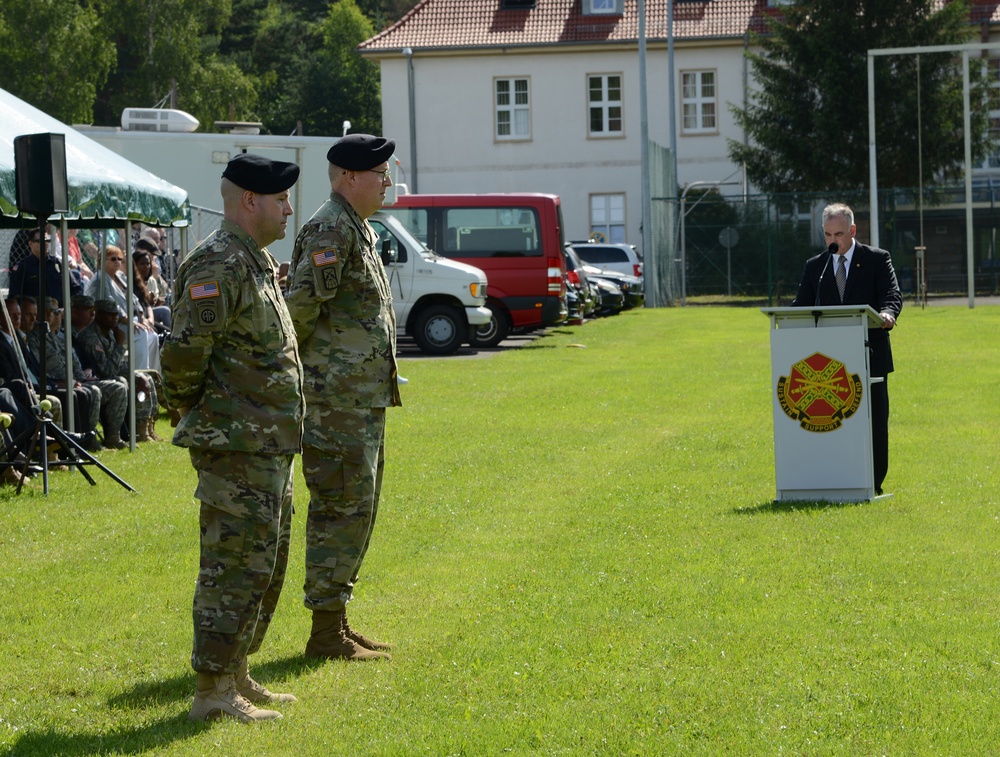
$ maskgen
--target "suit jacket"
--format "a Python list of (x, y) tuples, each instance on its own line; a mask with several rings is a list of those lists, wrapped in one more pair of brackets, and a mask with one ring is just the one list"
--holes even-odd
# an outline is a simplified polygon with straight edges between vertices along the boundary
[[(898, 317), (903, 303), (890, 255), (887, 251), (867, 246), (857, 242), (848, 276), (844, 299), (840, 298), (835, 279), (835, 260), (830, 260), (830, 254), (826, 251), (807, 260), (793, 306), (808, 307), (848, 304), (857, 305), (868, 305), (878, 312), (888, 312)], [(877, 328), (868, 330), (871, 376), (884, 376), (893, 371), (893, 364), (888, 330)]]

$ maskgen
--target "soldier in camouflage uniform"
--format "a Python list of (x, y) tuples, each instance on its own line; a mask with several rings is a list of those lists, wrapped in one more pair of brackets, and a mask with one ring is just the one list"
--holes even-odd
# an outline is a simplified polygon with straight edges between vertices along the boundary
[[(114, 380), (120, 378), (127, 382), (129, 362), (124, 333), (118, 327), (118, 310), (114, 300), (102, 299), (95, 302), (96, 314), (94, 322), (78, 333), (78, 349), (84, 369), (90, 369), (93, 375), (103, 380)], [(136, 407), (137, 441), (147, 441), (149, 421), (154, 419), (159, 408), (154, 382), (142, 372), (136, 371), (135, 377), (137, 398)]]
[(293, 251), (286, 299), (299, 342), (305, 376), (306, 415), (303, 446), (303, 472), (311, 494), (307, 523), (305, 606), (313, 612), (312, 632), (306, 647), (306, 656), (358, 660), (387, 658), (389, 646), (352, 630), (345, 614), (376, 522), (384, 464), (385, 407), (400, 405), (395, 357), (396, 329), (389, 284), (376, 248), (376, 234), (366, 219), (381, 207), (390, 180), (387, 161), (394, 151), (394, 141), (367, 135), (351, 134), (337, 142), (328, 152), (332, 196), (299, 231)]
[(248, 722), (281, 718), (281, 713), (255, 705), (295, 701), (291, 694), (273, 694), (250, 677), (247, 658), (259, 649), (279, 598), (287, 566), (292, 508), (293, 457), (301, 450), (303, 413), (302, 374), (293, 327), (276, 281), (277, 263), (264, 246), (284, 236), (287, 217), (292, 214), (288, 190), (298, 177), (298, 166), (244, 153), (231, 160), (223, 174), (222, 191), (225, 219), (219, 229), (193, 251), (178, 270), (173, 293), (173, 328), (160, 353), (166, 399), (176, 430), (172, 443), (187, 448), (198, 479), (195, 495), (200, 501), (201, 559), (193, 606), (194, 634), (192, 665), (199, 677), (190, 718), (198, 721), (224, 715)]
[[(102, 425), (104, 430), (103, 443), (106, 449), (120, 449), (126, 446), (121, 437), (121, 430), (128, 413), (128, 386), (123, 378), (103, 379), (96, 377), (91, 370), (82, 367), (75, 344), (78, 332), (74, 329), (73, 335), (74, 343), (72, 350), (73, 374), (77, 381), (98, 388), (101, 396), (100, 412)], [(56, 375), (66, 376), (65, 345), (66, 331), (53, 326), (53, 331), (50, 335), (53, 346), (49, 351)], [(74, 310), (86, 309), (88, 311), (95, 308), (95, 303), (92, 297), (85, 295), (72, 296), (72, 306)]]

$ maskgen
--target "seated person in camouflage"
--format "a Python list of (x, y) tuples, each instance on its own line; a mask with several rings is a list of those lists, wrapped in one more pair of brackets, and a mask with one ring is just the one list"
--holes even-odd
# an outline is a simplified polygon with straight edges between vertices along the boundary
[[(126, 446), (121, 437), (121, 431), (128, 411), (128, 387), (123, 378), (99, 379), (88, 369), (84, 369), (75, 348), (71, 351), (72, 363), (72, 375), (77, 386), (96, 394), (95, 403), (104, 433), (103, 446), (110, 449), (120, 449)], [(66, 335), (63, 328), (64, 312), (51, 298), (47, 303), (45, 318), (49, 325), (47, 356), (47, 372), (51, 379), (66, 381)], [(93, 307), (93, 299), (85, 295), (78, 295), (71, 298), (75, 307), (88, 302)], [(33, 351), (37, 351), (38, 336), (31, 339), (29, 334), (29, 347), (34, 343)]]
[[(113, 300), (104, 299), (95, 301), (95, 317), (93, 323), (79, 332), (77, 344), (83, 367), (90, 370), (95, 377), (102, 379), (128, 378), (128, 350), (125, 344), (125, 335), (118, 327), (118, 307)], [(135, 374), (136, 396), (136, 439), (141, 442), (150, 440), (149, 427), (155, 420), (159, 408), (154, 382), (139, 370)]]
[[(74, 431), (87, 435), (87, 451), (96, 451), (101, 447), (94, 432), (100, 420), (101, 400), (100, 391), (92, 387), (86, 387), (74, 379), (71, 387), (66, 380), (64, 345), (60, 351), (52, 328), (54, 317), (61, 317), (62, 309), (54, 298), (47, 298), (50, 303), (44, 322), (49, 327), (45, 330), (38, 322), (38, 306), (34, 297), (21, 297), (22, 327), (29, 356), (25, 355), (30, 365), (36, 372), (41, 373), (42, 352), (41, 348), (42, 334), (45, 333), (45, 370), (50, 390), (58, 395), (64, 406), (68, 407), (68, 391), (73, 391)], [(62, 372), (54, 369), (57, 363)]]

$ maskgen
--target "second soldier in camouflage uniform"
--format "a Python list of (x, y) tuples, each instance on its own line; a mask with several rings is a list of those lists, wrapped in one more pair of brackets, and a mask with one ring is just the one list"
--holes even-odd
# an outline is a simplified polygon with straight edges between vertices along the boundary
[(328, 152), (331, 197), (299, 231), (293, 252), (286, 297), (299, 341), (305, 375), (306, 416), (303, 446), (303, 472), (311, 493), (307, 523), (305, 606), (313, 612), (312, 632), (306, 647), (306, 656), (360, 660), (388, 657), (389, 646), (352, 630), (345, 614), (376, 522), (383, 474), (385, 408), (400, 405), (395, 357), (396, 329), (389, 284), (375, 248), (377, 237), (367, 218), (380, 208), (390, 182), (387, 162), (394, 149), (394, 141), (354, 133), (338, 141)]
[(276, 280), (277, 262), (263, 246), (284, 236), (288, 216), (292, 214), (288, 190), (298, 177), (298, 166), (244, 153), (231, 160), (223, 175), (222, 190), (225, 218), (220, 228), (191, 253), (178, 270), (173, 297), (173, 328), (161, 352), (165, 395), (176, 428), (173, 443), (188, 448), (198, 478), (195, 496), (200, 502), (201, 559), (193, 606), (194, 640), (191, 661), (199, 680), (189, 717), (198, 721), (224, 715), (248, 722), (281, 718), (280, 713), (255, 705), (296, 700), (291, 694), (273, 694), (250, 677), (246, 658), (259, 649), (279, 598), (286, 570), (292, 510), (292, 461), (301, 448), (303, 412), (302, 375), (293, 328)]

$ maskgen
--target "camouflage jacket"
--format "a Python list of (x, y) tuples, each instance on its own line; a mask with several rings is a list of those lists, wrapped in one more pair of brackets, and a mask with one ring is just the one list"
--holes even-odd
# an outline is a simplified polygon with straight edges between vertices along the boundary
[(303, 362), (307, 410), (305, 444), (312, 446), (323, 446), (315, 436), (323, 426), (324, 409), (334, 407), (369, 408), (401, 405), (397, 383), (396, 346), (396, 326), (388, 280), (376, 249), (377, 236), (370, 224), (359, 216), (342, 196), (331, 192), (331, 197), (300, 230), (294, 245), (286, 299), (296, 330)]
[(236, 224), (224, 220), (221, 227), (193, 251), (180, 267), (173, 287), (173, 328), (160, 353), (164, 392), (169, 408), (187, 411), (177, 426), (172, 442), (180, 447), (287, 454), (301, 451), (303, 413), (302, 372), (293, 327), (276, 281), (277, 261)]
[(81, 356), (81, 361), (86, 368), (90, 368), (95, 376), (105, 379), (128, 375), (128, 350), (126, 344), (118, 344), (113, 333), (107, 337), (103, 336), (96, 322), (79, 331), (77, 346)]

